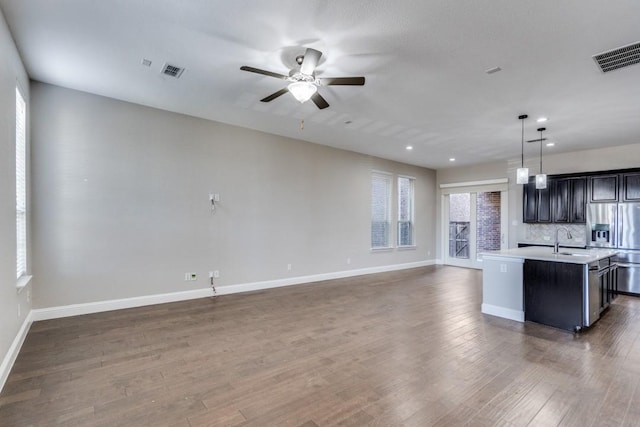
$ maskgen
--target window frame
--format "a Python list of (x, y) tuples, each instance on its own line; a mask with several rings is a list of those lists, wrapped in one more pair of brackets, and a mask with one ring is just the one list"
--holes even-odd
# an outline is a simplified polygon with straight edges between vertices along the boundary
[[(415, 189), (416, 177), (405, 175), (398, 175), (396, 180), (397, 182), (397, 201), (396, 234), (397, 246), (399, 248), (416, 248), (415, 233)], [(406, 180), (409, 182), (408, 203), (409, 219), (408, 221), (403, 219), (402, 204), (403, 198), (401, 190), (401, 180)], [(410, 241), (408, 244), (401, 242), (402, 237), (401, 226), (404, 223), (409, 223), (410, 235)]]
[(27, 193), (28, 189), (27, 160), (27, 129), (28, 111), (27, 102), (19, 85), (16, 85), (15, 92), (15, 110), (16, 116), (15, 120), (16, 180), (16, 261), (17, 287), (19, 290), (28, 284), (31, 278), (28, 272), (28, 201)]

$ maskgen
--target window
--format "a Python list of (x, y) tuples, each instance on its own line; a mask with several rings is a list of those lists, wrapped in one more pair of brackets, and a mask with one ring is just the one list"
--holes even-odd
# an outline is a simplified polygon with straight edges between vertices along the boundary
[(391, 175), (379, 172), (372, 172), (372, 179), (371, 204), (371, 245), (372, 249), (379, 248), (386, 248), (390, 247), (390, 238), (391, 214), (390, 210), (391, 202), (391, 188), (392, 186)]
[(16, 86), (16, 220), (17, 242), (17, 278), (19, 279), (27, 274), (27, 246), (26, 235), (27, 221), (26, 198), (26, 103), (18, 88)]
[(414, 246), (414, 228), (413, 224), (414, 220), (414, 178), (400, 176), (398, 179), (398, 219), (397, 226), (398, 246)]

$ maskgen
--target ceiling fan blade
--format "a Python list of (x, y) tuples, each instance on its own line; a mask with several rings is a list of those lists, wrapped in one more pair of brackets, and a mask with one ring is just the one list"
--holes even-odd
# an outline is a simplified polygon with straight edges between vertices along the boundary
[(312, 95), (311, 99), (316, 105), (319, 109), (323, 109), (329, 107), (329, 105), (327, 101), (317, 92), (313, 95)]
[(286, 76), (282, 74), (277, 73), (256, 68), (247, 66), (243, 66), (239, 68), (241, 69), (241, 70), (255, 73), (273, 77), (281, 79), (285, 79), (289, 76)]
[(300, 67), (300, 71), (302, 74), (311, 75), (313, 74), (321, 56), (322, 52), (311, 48), (307, 48), (305, 52), (303, 61)]
[(335, 85), (360, 85), (360, 86), (365, 84), (365, 77), (337, 77), (333, 78), (319, 78), (318, 80), (320, 84), (324, 86)]
[(288, 88), (284, 88), (280, 90), (262, 99), (261, 98), (261, 102), (269, 102), (284, 94), (288, 92)]

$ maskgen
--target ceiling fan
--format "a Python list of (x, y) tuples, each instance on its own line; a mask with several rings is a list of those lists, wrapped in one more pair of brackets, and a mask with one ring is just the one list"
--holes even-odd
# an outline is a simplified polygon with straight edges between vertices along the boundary
[(299, 101), (303, 103), (311, 99), (319, 109), (323, 109), (329, 106), (328, 102), (318, 93), (318, 86), (343, 85), (357, 85), (362, 86), (365, 82), (365, 77), (336, 77), (316, 78), (315, 71), (317, 65), (323, 53), (311, 48), (307, 48), (304, 54), (296, 57), (296, 61), (299, 66), (290, 70), (289, 75), (285, 75), (269, 71), (247, 66), (240, 67), (241, 70), (265, 75), (281, 79), (290, 82), (288, 86), (262, 99), (261, 102), (269, 102), (288, 92), (289, 92)]

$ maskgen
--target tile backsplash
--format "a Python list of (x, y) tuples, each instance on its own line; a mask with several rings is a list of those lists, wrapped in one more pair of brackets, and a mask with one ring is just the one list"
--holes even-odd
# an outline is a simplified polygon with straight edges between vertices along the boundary
[(579, 246), (586, 245), (586, 224), (526, 224), (524, 232), (523, 240), (532, 243), (537, 243), (552, 244), (555, 240), (556, 229), (560, 227), (568, 229), (571, 232), (573, 239), (567, 239), (566, 233), (560, 230), (559, 239), (560, 244), (575, 245)]

